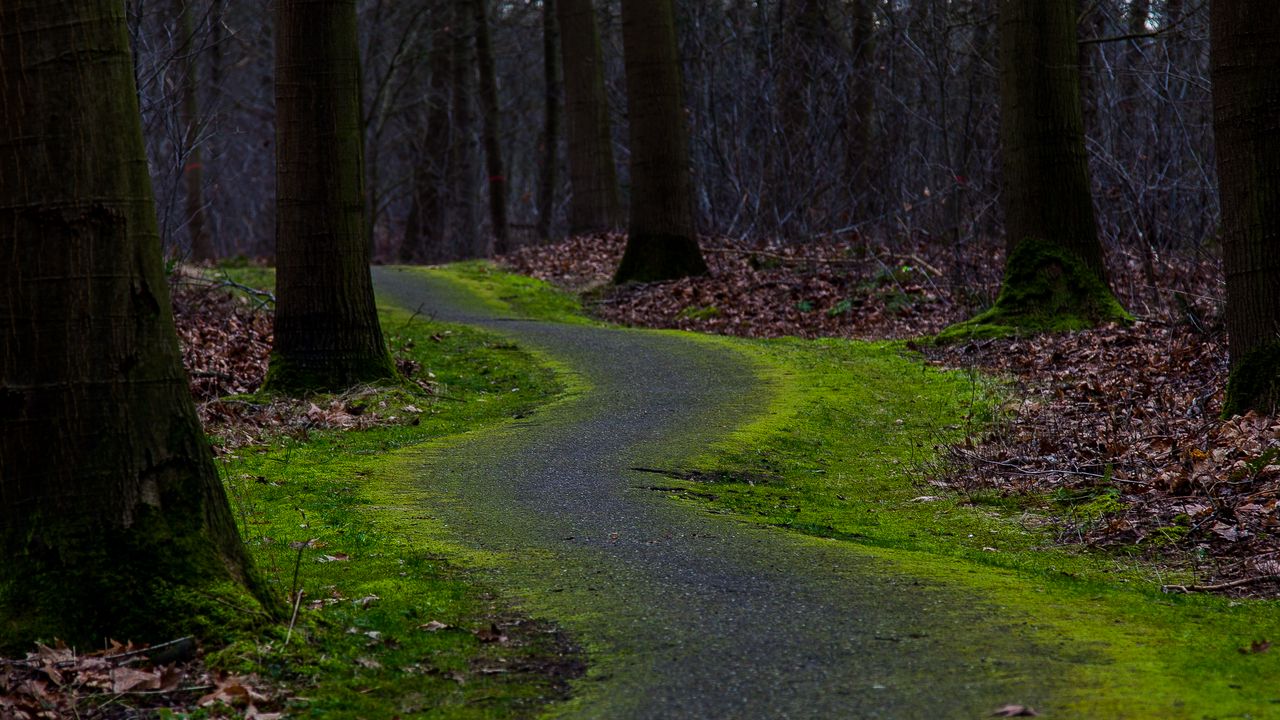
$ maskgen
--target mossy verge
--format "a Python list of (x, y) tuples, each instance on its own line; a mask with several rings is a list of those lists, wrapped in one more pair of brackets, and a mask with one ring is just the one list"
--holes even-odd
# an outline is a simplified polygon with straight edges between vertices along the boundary
[(1103, 279), (1067, 250), (1039, 239), (1027, 239), (1017, 245), (1007, 260), (1000, 292), (994, 305), (973, 318), (946, 328), (934, 338), (938, 343), (1036, 333), (1083, 330), (1109, 322), (1129, 323), (1134, 319), (1119, 303)]
[(926, 484), (922, 469), (935, 455), (937, 445), (960, 441), (999, 413), (998, 395), (982, 375), (938, 371), (914, 360), (898, 344), (791, 340), (757, 341), (702, 336), (701, 341), (731, 347), (751, 358), (774, 392), (768, 413), (686, 466), (711, 472), (715, 482), (674, 482), (679, 500), (728, 512), (744, 520), (852, 543), (908, 574), (939, 582), (997, 606), (1041, 643), (1089, 649), (1094, 658), (1075, 663), (1067, 685), (1080, 690), (1057, 699), (1058, 705), (1039, 709), (1060, 717), (1197, 718), (1207, 716), (1264, 716), (1280, 705), (1280, 694), (1270, 679), (1280, 674), (1280, 656), (1239, 652), (1256, 641), (1280, 637), (1280, 603), (1162, 594), (1160, 584), (1181, 580), (1167, 569), (1144, 567), (1133, 557), (1056, 544), (1050, 499), (1016, 494), (993, 499), (948, 491)]
[(557, 289), (540, 280), (503, 271), (489, 261), (471, 261), (438, 267), (416, 269), (416, 271), (446, 278), (461, 285), (481, 299), (490, 307), (531, 319), (572, 324), (596, 324), (584, 315), (582, 303), (575, 295)]
[(1280, 341), (1256, 348), (1234, 362), (1229, 376), (1222, 415), (1228, 417), (1244, 413), (1251, 409), (1269, 411), (1280, 402)]
[[(583, 672), (583, 654), (553, 625), (521, 614), (438, 547), (423, 543), (416, 527), (423, 522), (420, 511), (409, 516), (380, 502), (382, 469), (402, 449), (428, 442), (446, 451), (451, 438), (529, 414), (564, 395), (564, 383), (546, 364), (500, 337), (471, 328), (427, 321), (419, 314), (385, 306), (379, 312), (390, 344), (419, 364), (434, 384), (432, 395), (402, 384), (385, 387), (365, 403), (406, 422), (359, 432), (323, 431), (283, 434), (269, 446), (242, 449), (222, 460), (225, 480), (243, 536), (272, 593), (283, 598), (302, 592), (301, 616), (292, 631), (285, 625), (228, 633), (229, 643), (207, 658), (214, 669), (257, 674), (295, 687), (299, 699), (288, 716), (336, 718), (379, 717), (486, 718), (530, 717), (568, 694), (568, 681)], [(271, 275), (256, 268), (255, 287), (267, 286)]]
[[(694, 479), (663, 481), (673, 501), (814, 537), (814, 542), (844, 541), (892, 564), (904, 573), (942, 583), (957, 594), (995, 605), (1039, 643), (1083, 654), (1063, 686), (1077, 688), (1040, 712), (1056, 717), (1194, 718), (1271, 716), (1280, 706), (1273, 679), (1280, 675), (1280, 654), (1245, 652), (1254, 641), (1280, 638), (1280, 603), (1162, 594), (1159, 584), (1184, 580), (1162, 568), (1148, 568), (1129, 556), (1058, 545), (1053, 534), (1053, 499), (1011, 494), (959, 493), (925, 484), (921, 468), (936, 456), (936, 447), (979, 431), (1001, 412), (998, 386), (980, 373), (943, 372), (923, 365), (898, 344), (821, 340), (753, 340), (682, 334), (698, 341), (732, 349), (750, 360), (768, 389), (759, 418), (698, 458), (673, 458), (672, 471), (695, 470)], [(510, 275), (491, 273), (495, 294)]]

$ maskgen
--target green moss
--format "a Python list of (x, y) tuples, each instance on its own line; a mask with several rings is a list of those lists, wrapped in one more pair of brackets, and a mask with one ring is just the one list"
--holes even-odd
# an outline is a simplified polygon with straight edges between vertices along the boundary
[[(513, 614), (510, 604), (495, 597), (475, 576), (442, 555), (448, 548), (423, 538), (424, 517), (387, 497), (388, 467), (400, 460), (396, 450), (436, 443), (443, 451), (462, 434), (524, 416), (561, 395), (565, 389), (555, 373), (504, 339), (470, 328), (426, 321), (401, 310), (384, 308), (379, 314), (393, 347), (401, 348), (438, 383), (432, 396), (392, 387), (367, 401), (384, 412), (412, 414), (416, 422), (359, 432), (316, 431), (303, 442), (284, 436), (271, 447), (240, 450), (225, 465), (228, 490), (253, 556), (276, 595), (284, 597), (299, 589), (304, 592), (303, 615), (291, 635), (282, 625), (254, 635), (243, 634), (210, 657), (216, 667), (237, 672), (252, 672), (306, 687), (290, 717), (346, 718), (406, 716), (453, 718), (529, 717), (567, 692), (565, 681), (580, 671), (581, 659), (555, 627)], [(482, 642), (477, 633), (506, 620), (521, 622), (506, 630), (513, 640), (505, 644)], [(435, 622), (449, 627), (432, 631)]]
[(1222, 417), (1230, 417), (1254, 409), (1266, 412), (1275, 407), (1280, 399), (1280, 342), (1274, 342), (1254, 349), (1234, 362), (1229, 376)]
[(582, 304), (576, 296), (535, 278), (504, 272), (488, 261), (472, 261), (431, 268), (409, 268), (410, 271), (446, 278), (463, 286), (491, 308), (536, 320), (574, 324), (595, 324), (583, 314)]
[(1134, 319), (1118, 303), (1105, 281), (1067, 250), (1036, 239), (1028, 239), (1019, 244), (1008, 257), (1000, 294), (992, 307), (972, 319), (950, 326), (937, 335), (935, 340), (940, 343), (1023, 334), (1083, 330), (1108, 322), (1128, 323)]
[(181, 517), (191, 509), (172, 503), (167, 512), (145, 511), (129, 528), (106, 531), (66, 525), (62, 518), (48, 517), (34, 523), (45, 533), (55, 533), (61, 538), (57, 549), (46, 548), (37, 538), (31, 538), (24, 555), (6, 558), (0, 571), (0, 608), (4, 608), (4, 622), (0, 624), (0, 654), (25, 652), (33, 641), (51, 642), (56, 638), (78, 647), (101, 647), (105, 640), (161, 642), (189, 634), (214, 643), (235, 632), (248, 632), (268, 621), (276, 606), (269, 596), (255, 597), (247, 587), (263, 590), (255, 576), (243, 584), (232, 578), (216, 553), (210, 548), (208, 536)]
[(1280, 637), (1280, 603), (1239, 601), (1217, 597), (1164, 595), (1159, 583), (1192, 581), (1188, 576), (1167, 570), (1151, 571), (1125, 557), (1057, 543), (1058, 520), (1037, 514), (1066, 503), (1069, 522), (1093, 522), (1123, 507), (1107, 487), (1071, 498), (965, 494), (924, 484), (938, 444), (958, 441), (983, 427), (1000, 411), (998, 389), (979, 375), (939, 371), (916, 362), (896, 344), (872, 344), (835, 340), (746, 340), (703, 336), (700, 341), (730, 347), (750, 357), (772, 390), (767, 410), (755, 421), (686, 466), (741, 480), (716, 483), (712, 493), (701, 483), (669, 481), (690, 491), (669, 494), (678, 502), (711, 508), (739, 519), (853, 544), (904, 574), (944, 584), (956, 594), (996, 605), (1010, 622), (1024, 628), (1036, 642), (1086, 653), (1064, 665), (1069, 692), (1041, 711), (1056, 717), (1194, 718), (1230, 716), (1263, 717), (1280, 703), (1272, 678), (1280, 675), (1280, 656), (1237, 652), (1256, 640)]
[(399, 375), (386, 352), (358, 357), (325, 358), (323, 362), (307, 363), (295, 362), (273, 351), (269, 360), (268, 371), (262, 387), (265, 392), (286, 394), (297, 393), (341, 391), (362, 384), (395, 384), (399, 382)]

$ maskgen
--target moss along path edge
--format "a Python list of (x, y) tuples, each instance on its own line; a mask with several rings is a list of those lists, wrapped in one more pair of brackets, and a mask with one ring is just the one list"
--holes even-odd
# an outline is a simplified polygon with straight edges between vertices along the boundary
[(455, 546), (491, 572), (495, 583), (520, 597), (531, 611), (555, 619), (587, 645), (592, 670), (562, 714), (573, 717), (891, 717), (972, 718), (1008, 703), (1049, 704), (1061, 664), (1087, 659), (1089, 649), (1040, 646), (980, 599), (898, 573), (846, 543), (804, 537), (694, 511), (653, 492), (661, 477), (635, 471), (636, 467), (673, 467), (767, 408), (769, 391), (736, 354), (672, 334), (530, 321), (500, 315), (448, 279), (384, 267), (374, 272), (379, 292), (399, 305), (442, 319), (493, 329), (561, 364), (580, 378), (569, 398), (524, 420), (439, 448), (408, 452), (385, 500), (418, 509), (438, 541)]

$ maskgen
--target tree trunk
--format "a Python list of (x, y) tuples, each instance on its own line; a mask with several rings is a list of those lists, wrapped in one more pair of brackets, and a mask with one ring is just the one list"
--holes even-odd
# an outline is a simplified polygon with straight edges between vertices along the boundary
[(1102, 248), (1097, 233), (1084, 142), (1076, 32), (1076, 0), (1001, 0), (999, 25), (1003, 163), (1007, 259), (1001, 291), (994, 307), (973, 319), (942, 332), (941, 339), (1015, 332), (1083, 329), (1108, 321), (1126, 321), (1130, 319), (1108, 287)]
[(361, 382), (389, 378), (395, 375), (381, 332), (374, 303), (365, 230), (367, 220), (363, 176), (363, 142), (355, 0), (278, 0), (276, 13), (277, 201), (277, 301), (274, 342), (267, 382), (271, 389), (339, 390)]
[(709, 272), (698, 247), (693, 206), (693, 190), (689, 164), (688, 131), (685, 121), (673, 4), (672, 0), (622, 0), (622, 24), (630, 124), (632, 192), (628, 242), (614, 282), (666, 280)]
[(200, 134), (201, 120), (199, 112), (198, 89), (199, 65), (193, 42), (195, 33), (190, 0), (175, 0), (179, 6), (181, 41), (179, 52), (185, 71), (182, 80), (182, 121), (186, 129), (184, 146), (183, 169), (187, 223), (190, 241), (191, 259), (198, 262), (215, 260), (216, 256), (206, 217), (206, 205), (203, 190), (203, 170)]
[(558, 18), (560, 27), (567, 123), (567, 143), (572, 194), (569, 211), (570, 234), (580, 234), (613, 229), (622, 226), (623, 211), (619, 196), (608, 101), (604, 81), (604, 62), (596, 14), (591, 0), (558, 0)]
[(556, 16), (556, 0), (543, 0), (543, 47), (545, 91), (544, 96), (544, 126), (541, 140), (542, 152), (539, 185), (539, 212), (537, 230), (538, 238), (544, 242), (550, 239), (554, 212), (559, 160), (561, 104), (559, 49), (559, 31)]
[(1227, 298), (1226, 311), (1231, 367), (1224, 412), (1225, 416), (1253, 409), (1272, 412), (1280, 399), (1280, 75), (1276, 71), (1280, 64), (1280, 5), (1270, 0), (1217, 1), (1211, 7), (1211, 28), (1213, 103), (1223, 222), (1222, 229)]
[(875, 99), (875, 59), (876, 41), (874, 31), (874, 11), (873, 0), (852, 0), (852, 84), (846, 129), (847, 171), (851, 186), (851, 195), (855, 202), (855, 217), (862, 221), (869, 212), (868, 200), (871, 196), (871, 169), (873, 165), (873, 138)]
[(164, 274), (123, 5), (119, 0), (6, 0), (0, 4), (0, 257), (0, 461), (0, 652), (24, 649), (32, 640), (58, 638), (81, 647), (99, 646), (107, 638), (160, 641), (235, 620), (232, 606), (256, 605), (246, 589), (261, 590), (245, 553), (195, 411), (182, 368)]
[(473, 19), (477, 63), (480, 85), (479, 99), (483, 118), (482, 128), (488, 178), (490, 214), (494, 244), (494, 252), (501, 254), (511, 250), (507, 215), (508, 185), (501, 147), (501, 118), (494, 58), (487, 9), (487, 0), (470, 0)]
[(434, 31), (428, 56), (429, 81), (427, 122), (422, 138), (419, 160), (414, 169), (414, 186), (409, 214), (399, 253), (399, 260), (404, 263), (419, 262), (437, 262), (448, 259), (445, 237), (447, 222), (447, 193), (443, 192), (447, 178), (451, 136), (450, 115), (450, 84), (452, 76), (452, 46), (449, 35), (453, 32), (454, 0), (440, 0), (434, 9)]
[(453, 35), (451, 93), (453, 115), (449, 165), (450, 175), (447, 185), (451, 190), (451, 212), (453, 223), (447, 230), (453, 237), (453, 248), (449, 259), (461, 259), (487, 256), (489, 251), (488, 243), (479, 231), (479, 224), (475, 190), (477, 182), (474, 100), (476, 77), (470, 7), (471, 0), (453, 0), (455, 4), (455, 26)]

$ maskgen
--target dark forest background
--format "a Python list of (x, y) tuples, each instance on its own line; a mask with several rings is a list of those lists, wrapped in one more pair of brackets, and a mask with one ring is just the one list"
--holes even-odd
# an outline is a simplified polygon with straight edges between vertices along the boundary
[[(926, 241), (952, 248), (962, 284), (965, 265), (999, 265), (985, 249), (1002, 236), (996, 14), (993, 0), (924, 1), (920, 0), (681, 0), (677, 5), (699, 229), (705, 235), (798, 242), (859, 239), (886, 244)], [(137, 0), (129, 4), (138, 78), (163, 238), (170, 256), (186, 255), (194, 229), (206, 228), (216, 256), (272, 256), (274, 241), (273, 41), (269, 9), (247, 3)], [(1210, 100), (1207, 3), (1191, 0), (1080, 0), (1079, 32), (1087, 147), (1101, 235), (1109, 249), (1151, 261), (1171, 252), (1199, 252), (1216, 234), (1218, 214)], [(422, 177), (437, 178), (456, 257), (485, 253), (490, 232), (479, 85), (470, 23), (443, 23), (455, 0), (363, 0), (359, 3), (369, 204), (375, 258), (393, 260)], [(512, 242), (525, 245), (567, 233), (568, 183), (562, 130), (554, 139), (558, 171), (546, 214), (540, 201), (545, 137), (544, 15), (541, 2), (487, 2), (496, 71), (499, 139), (508, 188)], [(618, 2), (596, 3), (622, 198), (628, 197), (627, 115)], [(450, 75), (432, 82), (432, 49), (449, 43)], [(447, 109), (446, 136), (427, 138), (431, 108)]]

